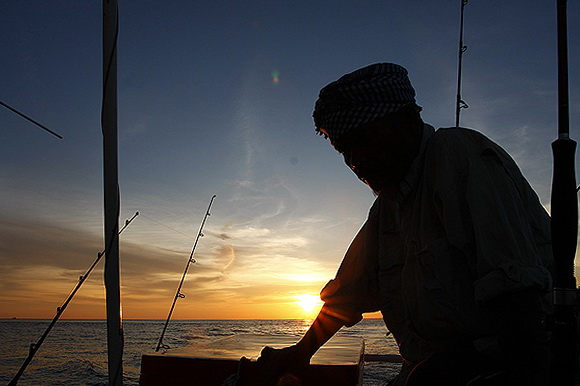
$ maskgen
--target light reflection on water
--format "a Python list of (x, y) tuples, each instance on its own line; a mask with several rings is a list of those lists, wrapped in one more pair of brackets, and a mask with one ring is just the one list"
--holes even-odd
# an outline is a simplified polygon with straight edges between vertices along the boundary
[[(61, 320), (56, 324), (20, 380), (19, 385), (107, 385), (106, 321), (73, 321)], [(301, 336), (310, 326), (311, 320), (239, 320), (209, 321), (171, 321), (164, 337), (164, 343), (173, 348), (177, 348), (196, 343), (205, 342), (237, 334), (264, 334)], [(28, 354), (29, 344), (37, 341), (49, 324), (49, 320), (0, 320), (0, 340), (3, 344), (0, 350), (0, 384), (7, 384), (17, 372)], [(125, 348), (124, 353), (124, 385), (137, 385), (139, 377), (141, 354), (154, 352), (164, 321), (124, 321)], [(381, 319), (366, 319), (357, 325), (350, 328), (342, 329), (339, 334), (350, 336), (357, 336), (365, 339), (365, 352), (372, 354), (397, 353), (396, 346), (392, 338), (386, 336), (386, 329)], [(375, 363), (366, 363), (365, 368), (364, 385), (384, 385), (398, 370), (399, 365)]]

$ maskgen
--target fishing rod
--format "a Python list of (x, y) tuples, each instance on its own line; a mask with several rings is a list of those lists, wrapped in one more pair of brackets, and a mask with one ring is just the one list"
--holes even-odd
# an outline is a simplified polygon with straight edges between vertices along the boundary
[[(25, 360), (19, 371), (14, 377), (9, 384), (9, 386), (17, 385), (19, 378), (20, 378), (49, 333), (67, 307), (70, 302), (87, 278), (105, 254), (105, 250), (98, 253), (97, 258), (89, 268), (84, 275), (80, 276), (78, 283), (64, 302), (60, 307), (57, 307), (57, 312), (46, 330), (37, 342), (30, 345), (28, 357)], [(137, 211), (131, 218), (126, 220), (124, 226), (118, 231), (119, 235), (126, 229), (139, 214)]]
[(464, 20), (464, 9), (468, 2), (468, 0), (461, 0), (460, 29), (459, 39), (458, 60), (458, 74), (457, 89), (455, 118), (455, 127), (459, 128), (460, 116), (460, 112), (462, 108), (468, 108), (469, 106), (463, 100), (461, 96), (461, 89), (462, 67), (463, 53), (469, 48), (463, 43)]
[(552, 144), (553, 160), (554, 158), (551, 201), (551, 220), (552, 248), (555, 262), (553, 275), (554, 321), (552, 328), (552, 351), (551, 384), (560, 386), (575, 385), (575, 380), (578, 369), (578, 343), (576, 337), (576, 306), (577, 302), (576, 281), (574, 274), (574, 260), (577, 246), (578, 228), (578, 202), (575, 171), (575, 158), (576, 142), (570, 138), (569, 125), (568, 62), (567, 15), (567, 0), (557, 0), (558, 92), (558, 137)]
[(14, 108), (7, 104), (1, 101), (0, 100), (0, 105), (1, 105), (20, 116), (24, 118), (35, 125), (46, 131), (56, 137), (62, 140), (64, 138), (63, 137), (48, 128)]
[(174, 309), (178, 298), (185, 298), (185, 294), (181, 293), (181, 289), (186, 277), (190, 264), (196, 262), (193, 256), (199, 240), (199, 238), (204, 236), (202, 232), (207, 218), (210, 214), (210, 209), (214, 200), (217, 195), (213, 195), (208, 206), (206, 213), (203, 219), (198, 233), (194, 243), (179, 285), (176, 292), (166, 321), (157, 345), (155, 351), (155, 352), (159, 352), (160, 348), (167, 349), (170, 347), (164, 344), (163, 343), (163, 339)]

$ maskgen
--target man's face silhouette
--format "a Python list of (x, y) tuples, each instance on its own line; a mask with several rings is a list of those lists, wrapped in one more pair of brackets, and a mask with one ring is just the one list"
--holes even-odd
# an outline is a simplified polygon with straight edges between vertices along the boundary
[(363, 125), (354, 130), (352, 134), (335, 144), (335, 148), (343, 155), (345, 163), (357, 176), (361, 180), (371, 187), (375, 192), (398, 186), (408, 171), (411, 164), (418, 152), (421, 138), (421, 128), (414, 121), (410, 121), (399, 114), (393, 114)]

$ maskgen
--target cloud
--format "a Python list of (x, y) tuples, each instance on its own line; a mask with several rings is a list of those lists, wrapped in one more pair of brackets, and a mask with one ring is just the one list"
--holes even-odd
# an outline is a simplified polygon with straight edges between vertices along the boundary
[[(239, 165), (240, 172), (227, 186), (227, 194), (220, 193), (220, 206), (216, 206), (203, 231), (204, 237), (200, 239), (182, 289), (189, 301), (193, 298), (207, 310), (219, 303), (228, 317), (234, 317), (237, 304), (252, 304), (251, 310), (259, 314), (261, 305), (273, 312), (284, 315), (283, 305), (294, 302), (291, 297), (305, 293), (316, 293), (334, 273), (348, 241), (352, 238), (352, 228), (360, 226), (360, 218), (346, 218), (338, 211), (334, 216), (314, 215), (300, 203), (300, 189), (279, 176), (275, 167), (262, 152), (270, 148), (259, 134), (259, 115), (253, 115), (253, 119), (244, 123), (245, 151), (247, 155)], [(196, 238), (199, 223), (192, 219), (202, 219), (207, 201), (164, 187), (153, 194), (149, 188), (123, 195), (123, 214), (137, 210), (141, 213), (120, 237), (122, 294), (124, 315), (128, 317), (163, 318), (179, 284)], [(12, 310), (17, 299), (27, 299), (21, 311), (46, 315), (65, 298), (102, 248), (102, 234), (99, 204), (93, 204), (91, 216), (81, 216), (79, 223), (70, 223), (71, 211), (52, 217), (46, 210), (43, 217), (20, 217), (5, 215), (1, 218), (3, 230), (0, 234), (0, 260), (6, 269), (0, 273), (0, 304)], [(104, 297), (102, 261), (73, 301), (66, 317), (89, 314), (102, 318), (102, 302)], [(37, 307), (50, 302), (50, 310)], [(250, 316), (249, 309), (240, 309), (243, 315)], [(21, 202), (36, 202), (31, 196)], [(334, 241), (330, 249), (325, 242), (330, 239)]]
[(44, 266), (66, 269), (81, 269), (95, 258), (102, 247), (102, 238), (87, 231), (66, 227), (55, 222), (49, 222), (45, 220), (22, 217), (18, 218), (2, 215), (0, 219), (2, 230), (0, 234), (0, 260), (5, 267), (17, 267)]
[(235, 210), (230, 216), (242, 219), (246, 219), (247, 223), (252, 222), (264, 227), (283, 226), (288, 220), (293, 213), (297, 206), (297, 198), (290, 188), (282, 181), (272, 175), (257, 181), (241, 180), (236, 181), (232, 190), (233, 192), (228, 201), (229, 206)]

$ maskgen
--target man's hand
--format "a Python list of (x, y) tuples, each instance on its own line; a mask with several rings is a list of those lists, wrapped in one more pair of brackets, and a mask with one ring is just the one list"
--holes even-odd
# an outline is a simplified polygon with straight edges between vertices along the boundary
[(281, 384), (288, 385), (301, 385), (300, 379), (306, 371), (311, 358), (301, 350), (298, 345), (294, 345), (280, 349), (276, 349), (269, 347), (265, 347), (262, 351), (260, 356), (257, 361), (259, 371), (264, 385), (277, 385)]
[(300, 379), (304, 377), (306, 370), (311, 358), (321, 346), (325, 344), (345, 323), (340, 316), (335, 316), (335, 312), (324, 306), (313, 323), (303, 337), (297, 344), (281, 349), (274, 349), (270, 347), (265, 347), (257, 361), (259, 373), (264, 385), (275, 385), (279, 386), (286, 385), (293, 386), (301, 384)]

